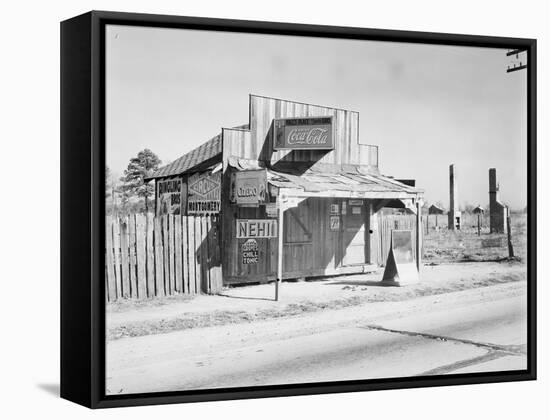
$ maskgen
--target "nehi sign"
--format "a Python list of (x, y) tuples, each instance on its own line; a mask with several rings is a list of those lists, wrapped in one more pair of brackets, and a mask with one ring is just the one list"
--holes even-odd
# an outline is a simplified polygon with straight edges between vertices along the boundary
[(277, 220), (273, 219), (237, 219), (236, 224), (236, 236), (238, 239), (257, 238), (273, 238), (277, 237)]
[(274, 149), (313, 150), (334, 150), (332, 117), (309, 117), (307, 118), (298, 118), (274, 119)]

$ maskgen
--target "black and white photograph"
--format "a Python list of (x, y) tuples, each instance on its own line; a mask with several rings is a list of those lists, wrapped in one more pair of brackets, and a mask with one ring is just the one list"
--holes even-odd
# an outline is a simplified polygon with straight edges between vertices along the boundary
[(108, 24), (105, 33), (105, 394), (116, 395), (388, 379), (528, 370), (527, 308), (528, 178), (527, 57), (526, 50), (386, 41), (342, 39)]

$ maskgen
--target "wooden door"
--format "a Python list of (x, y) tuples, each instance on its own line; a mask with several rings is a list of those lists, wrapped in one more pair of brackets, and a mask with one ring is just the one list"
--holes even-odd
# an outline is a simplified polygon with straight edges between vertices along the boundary
[(362, 200), (346, 200), (342, 202), (342, 218), (341, 241), (342, 263), (343, 266), (355, 265), (368, 263), (367, 247), (366, 245), (368, 220), (367, 207)]

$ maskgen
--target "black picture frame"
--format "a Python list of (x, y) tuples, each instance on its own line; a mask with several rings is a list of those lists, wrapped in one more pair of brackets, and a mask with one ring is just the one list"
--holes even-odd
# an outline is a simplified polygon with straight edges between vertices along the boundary
[[(537, 52), (535, 39), (527, 39), (341, 27), (174, 16), (92, 11), (61, 23), (61, 297), (61, 397), (91, 408), (98, 408), (298, 395), (471, 384), (531, 380), (536, 379), (536, 88)], [(515, 371), (338, 382), (139, 394), (105, 395), (105, 319), (104, 248), (105, 200), (104, 194), (105, 170), (105, 28), (107, 24), (176, 28), (348, 39), (389, 41), (526, 50), (528, 59), (527, 95), (528, 223), (528, 314), (528, 368), (524, 371)]]

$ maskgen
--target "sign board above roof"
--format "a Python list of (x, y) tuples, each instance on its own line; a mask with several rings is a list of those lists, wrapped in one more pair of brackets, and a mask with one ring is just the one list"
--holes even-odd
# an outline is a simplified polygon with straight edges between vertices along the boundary
[(284, 149), (299, 150), (334, 150), (333, 120), (330, 116), (328, 117), (287, 118), (285, 119), (274, 119), (274, 150)]

